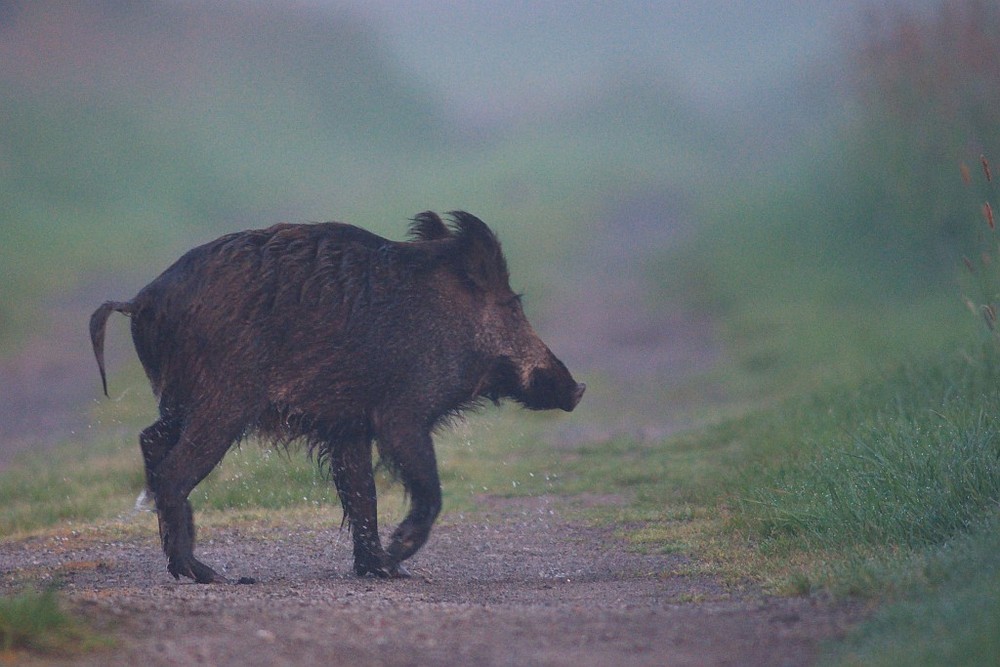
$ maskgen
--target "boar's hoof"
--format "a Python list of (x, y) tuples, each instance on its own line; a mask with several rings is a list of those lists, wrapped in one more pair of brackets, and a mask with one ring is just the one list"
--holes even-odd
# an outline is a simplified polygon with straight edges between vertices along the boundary
[(419, 525), (415, 522), (408, 520), (398, 526), (392, 537), (391, 542), (386, 550), (387, 555), (392, 562), (398, 563), (407, 559), (417, 552), (425, 543), (429, 535), (429, 525)]
[(365, 576), (383, 579), (395, 579), (410, 578), (410, 574), (407, 569), (398, 563), (393, 565), (367, 565), (355, 564), (355, 571), (358, 576), (365, 577)]
[(195, 582), (204, 584), (211, 583), (231, 583), (225, 577), (216, 573), (213, 569), (194, 558), (190, 557), (182, 560), (180, 559), (176, 560), (172, 559), (168, 560), (168, 571), (175, 579), (179, 579), (182, 575), (193, 579)]
[(401, 564), (397, 564), (392, 567), (394, 573), (392, 578), (399, 578), (403, 579), (407, 578), (411, 578), (411, 574), (408, 569)]

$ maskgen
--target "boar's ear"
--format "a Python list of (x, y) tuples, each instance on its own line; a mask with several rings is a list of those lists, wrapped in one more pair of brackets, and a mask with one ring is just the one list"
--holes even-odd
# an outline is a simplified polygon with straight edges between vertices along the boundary
[(439, 216), (435, 213), (431, 211), (425, 211), (415, 216), (412, 220), (409, 229), (409, 235), (412, 240), (417, 241), (431, 241), (451, 237), (451, 232)]
[(508, 270), (499, 240), (490, 228), (477, 217), (462, 211), (454, 211), (449, 213), (453, 221), (454, 235), (458, 250), (458, 267), (477, 288), (487, 291), (505, 288), (509, 283)]

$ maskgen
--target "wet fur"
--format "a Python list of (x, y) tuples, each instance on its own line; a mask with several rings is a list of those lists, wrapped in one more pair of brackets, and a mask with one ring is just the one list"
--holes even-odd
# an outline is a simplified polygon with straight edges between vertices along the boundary
[[(430, 434), (463, 411), (484, 402), (512, 398), (534, 409), (573, 408), (584, 390), (531, 330), (510, 287), (507, 265), (495, 234), (473, 215), (455, 211), (449, 225), (429, 211), (413, 218), (407, 242), (394, 242), (353, 226), (337, 223), (282, 225), (228, 235), (189, 251), (129, 302), (106, 301), (92, 315), (89, 332), (105, 391), (104, 331), (111, 312), (129, 315), (135, 348), (159, 402), (160, 418), (140, 435), (148, 488), (155, 500), (170, 573), (204, 582), (224, 579), (193, 556), (194, 522), (187, 495), (235, 443), (254, 433), (284, 448), (301, 441), (334, 480), (355, 545), (356, 573), (396, 577), (399, 563), (422, 546), (440, 509), (441, 494)], [(403, 483), (411, 502), (410, 511), (384, 551), (378, 538), (371, 456), (373, 443), (383, 461)]]

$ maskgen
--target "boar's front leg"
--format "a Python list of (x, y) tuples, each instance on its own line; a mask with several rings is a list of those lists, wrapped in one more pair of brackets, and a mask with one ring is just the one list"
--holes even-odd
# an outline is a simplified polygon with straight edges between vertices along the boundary
[(392, 564), (397, 564), (413, 555), (428, 539), (432, 525), (441, 509), (442, 503), (441, 489), (431, 435), (428, 430), (402, 426), (385, 430), (379, 439), (380, 453), (390, 461), (403, 482), (410, 499), (410, 511), (394, 532), (386, 551)]
[(373, 474), (371, 444), (368, 440), (359, 442), (329, 443), (330, 468), (344, 512), (344, 519), (351, 531), (353, 542), (354, 570), (358, 576), (370, 575), (387, 578), (399, 576), (397, 569), (391, 566), (381, 544), (378, 533), (376, 489)]

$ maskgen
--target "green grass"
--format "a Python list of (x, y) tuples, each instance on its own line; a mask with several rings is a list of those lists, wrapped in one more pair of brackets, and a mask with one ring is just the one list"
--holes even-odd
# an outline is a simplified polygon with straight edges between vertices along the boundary
[(902, 584), (894, 602), (880, 609), (872, 619), (833, 652), (828, 661), (832, 665), (927, 665), (994, 665), (1000, 652), (1000, 606), (996, 599), (996, 592), (1000, 587), (1000, 519), (995, 517), (984, 522), (966, 535), (953, 539), (932, 550), (910, 570), (908, 580)]
[(53, 653), (70, 653), (105, 644), (105, 641), (81, 625), (80, 621), (63, 609), (54, 590), (50, 589), (39, 592), (29, 588), (17, 594), (0, 598), (0, 661), (16, 661), (18, 651)]
[(118, 438), (106, 442), (64, 445), (49, 454), (58, 460), (75, 462), (72, 470), (53, 465), (50, 456), (30, 458), (0, 474), (0, 494), (4, 499), (2, 516), (0, 520), (0, 536), (7, 536), (31, 531), (65, 522), (86, 522), (113, 517), (129, 508), (144, 484), (137, 450), (134, 457), (125, 455), (126, 443)]
[(996, 529), (1000, 520), (1000, 354), (991, 344), (984, 352), (909, 363), (884, 378), (819, 392), (705, 431), (700, 436), (710, 443), (723, 440), (743, 449), (744, 472), (732, 478), (727, 501), (732, 510), (726, 529), (733, 535), (742, 535), (750, 544), (758, 576), (776, 588), (797, 594), (825, 590), (840, 595), (862, 596), (887, 602), (872, 621), (862, 625), (829, 659), (835, 664), (935, 665), (940, 664), (989, 664), (997, 654), (996, 625), (1000, 610), (995, 594), (1000, 570)]
[[(873, 33), (868, 68), (856, 72), (870, 94), (826, 151), (811, 147), (754, 181), (729, 188), (727, 196), (705, 201), (700, 216), (707, 223), (694, 245), (666, 257), (657, 276), (665, 294), (680, 293), (717, 313), (732, 362), (713, 376), (727, 400), (749, 407), (746, 415), (694, 434), (695, 448), (727, 444), (743, 472), (723, 476), (721, 492), (707, 504), (727, 517), (723, 532), (750, 547), (739, 552), (765, 586), (796, 593), (825, 591), (864, 596), (887, 604), (829, 659), (835, 664), (994, 664), (997, 656), (997, 512), (1000, 505), (1000, 425), (995, 335), (983, 335), (983, 304), (997, 304), (996, 239), (980, 212), (981, 202), (997, 200), (978, 167), (980, 149), (990, 158), (999, 145), (990, 98), (997, 91), (985, 69), (959, 78), (926, 62), (953, 67), (975, 42), (968, 35), (995, 29), (997, 12), (978, 12), (971, 3), (928, 20), (900, 15), (885, 26), (920, 32), (925, 47), (916, 59), (908, 49), (913, 41)], [(914, 80), (920, 80), (919, 105), (885, 103), (911, 94)], [(964, 161), (971, 169), (971, 185), (963, 185), (958, 166)], [(957, 95), (951, 88), (976, 82), (977, 92)], [(962, 305), (963, 290), (979, 313), (971, 317)], [(963, 275), (961, 256), (968, 255), (975, 274)], [(992, 338), (985, 354), (976, 345)]]
[[(862, 556), (890, 558), (943, 543), (979, 524), (1000, 502), (1000, 427), (994, 415), (1000, 414), (1000, 378), (995, 351), (980, 355), (902, 368), (885, 380), (828, 392), (746, 420), (739, 436), (762, 443), (763, 459), (747, 471), (739, 482), (737, 500), (739, 522), (775, 553), (806, 549), (853, 558)], [(850, 581), (849, 573), (841, 572), (835, 578), (841, 587)]]
[[(733, 194), (720, 202), (706, 201), (696, 212), (703, 225), (692, 243), (668, 251), (652, 272), (665, 302), (680, 294), (690, 307), (714, 313), (730, 358), (714, 379), (732, 397), (763, 405), (776, 397), (800, 395), (830, 384), (860, 382), (884, 372), (896, 361), (962, 345), (978, 336), (976, 320), (968, 316), (959, 285), (962, 252), (978, 254), (974, 246), (959, 248), (959, 242), (930, 242), (918, 251), (890, 238), (877, 240), (856, 232), (854, 217), (869, 218), (866, 208), (877, 208), (877, 198), (868, 193), (865, 184), (840, 182), (824, 168), (807, 166), (809, 157), (793, 160), (776, 174), (764, 174), (751, 185), (734, 187)], [(967, 218), (969, 227), (980, 228), (979, 203), (970, 199)]]
[[(533, 413), (508, 405), (498, 410), (489, 406), (437, 435), (436, 443), (447, 512), (474, 512), (483, 496), (533, 496), (545, 494), (563, 498), (602, 494), (622, 499), (587, 511), (592, 518), (629, 518), (641, 522), (663, 515), (685, 516), (692, 506), (702, 508), (728, 469), (736, 463), (738, 453), (726, 444), (693, 445), (684, 438), (640, 443), (626, 437), (586, 444), (561, 447), (546, 441), (551, 426), (574, 416)], [(135, 368), (110, 377), (113, 398), (98, 405), (94, 420), (99, 434), (96, 443), (68, 443), (54, 456), (76, 461), (73, 471), (52, 468), (49, 457), (26, 457), (0, 475), (0, 535), (20, 535), (65, 524), (110, 521), (128, 515), (143, 487), (142, 464), (135, 435), (154, 417), (155, 407)], [(332, 519), (339, 520), (339, 502), (329, 479), (299, 446), (275, 450), (251, 440), (231, 450), (221, 464), (191, 495), (198, 515), (279, 510), (291, 508), (329, 508)], [(379, 475), (379, 492), (387, 495), (387, 511), (401, 519), (402, 501), (399, 485), (386, 475)]]

